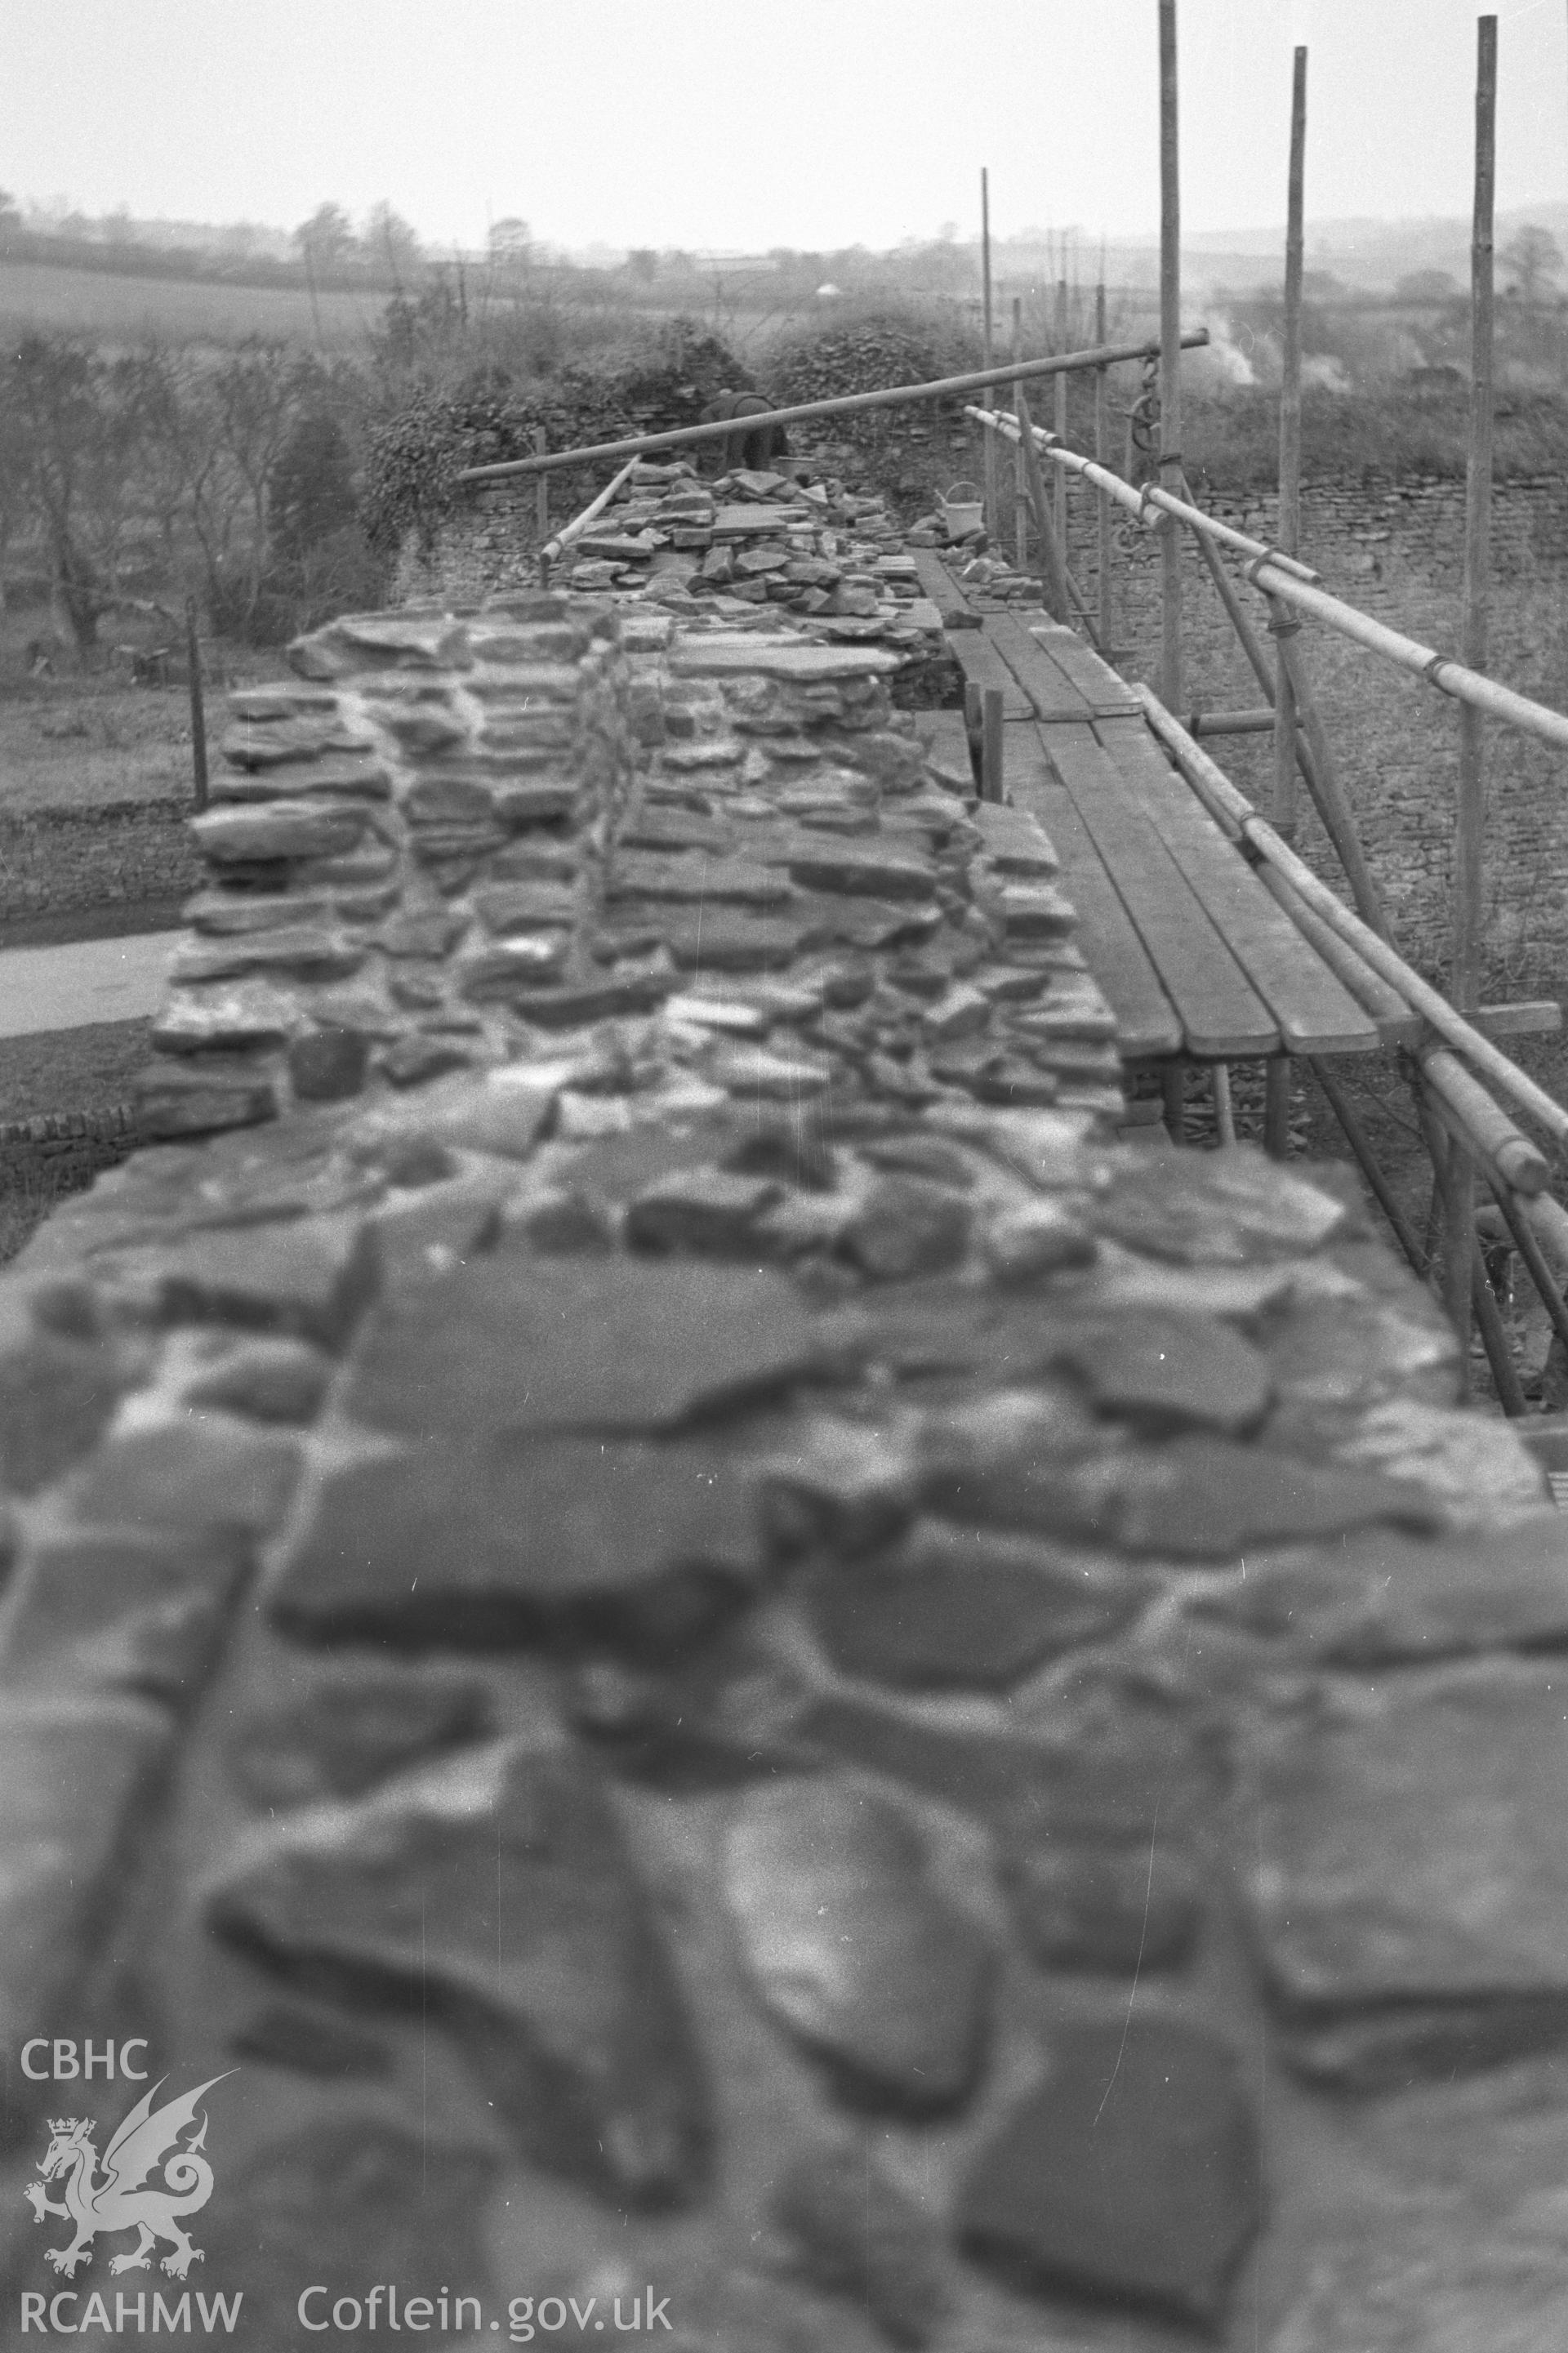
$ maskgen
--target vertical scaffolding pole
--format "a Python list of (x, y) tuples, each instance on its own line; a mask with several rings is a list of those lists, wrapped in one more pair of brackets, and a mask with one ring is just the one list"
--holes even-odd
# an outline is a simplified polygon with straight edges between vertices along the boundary
[[(1101, 649), (1109, 660), (1113, 639), (1110, 589), (1111, 520), (1110, 494), (1102, 489), (1098, 491), (1098, 590), (1099, 632)], [(1097, 463), (1110, 466), (1109, 368), (1102, 364), (1095, 371), (1094, 448)], [(1102, 278), (1096, 287), (1096, 340), (1102, 345), (1106, 341), (1106, 290)]]
[[(1283, 553), (1295, 555), (1299, 549), (1301, 413), (1300, 376), (1304, 206), (1304, 164), (1308, 52), (1304, 47), (1294, 51), (1289, 174), (1281, 390), (1279, 414), (1278, 543)], [(1287, 841), (1294, 842), (1296, 825), (1296, 714), (1292, 681), (1281, 650), (1277, 653), (1274, 823)], [(1277, 621), (1288, 617), (1274, 608)]]
[[(1478, 19), (1474, 195), (1471, 259), (1472, 280), (1471, 386), (1463, 585), (1462, 660), (1472, 669), (1484, 669), (1487, 661), (1493, 407), (1493, 232), (1497, 66), (1497, 18), (1489, 15)], [(1479, 1001), (1481, 913), (1485, 798), (1483, 723), (1479, 712), (1462, 704), (1459, 716), (1459, 762), (1454, 843), (1451, 999), (1460, 1013), (1473, 1012)], [(1471, 1324), (1470, 1266), (1474, 1252), (1474, 1163), (1455, 1145), (1450, 1150), (1445, 1204), (1444, 1293), (1449, 1314), (1468, 1347)]]
[[(1021, 437), (1014, 448), (1014, 480), (1015, 549), (1016, 567), (1021, 573), (1026, 569), (1026, 473)], [(1022, 298), (1015, 295), (1012, 301), (1012, 335), (1011, 356), (1016, 363), (1022, 353)], [(1016, 381), (1013, 390), (1013, 411), (1016, 423), (1018, 418), (1018, 385)]]
[(980, 797), (987, 802), (1000, 805), (1005, 800), (1005, 715), (1003, 689), (988, 687), (983, 690), (982, 711), (982, 771)]
[[(536, 479), (536, 530), (541, 548), (546, 543), (550, 536), (548, 473), (542, 470)], [(547, 448), (547, 434), (544, 427), (535, 427), (531, 435), (535, 455), (543, 455)]]
[[(1182, 487), (1180, 356), (1180, 228), (1176, 0), (1159, 0), (1160, 162), (1161, 165), (1161, 352), (1160, 373), (1161, 429), (1160, 480), (1166, 489), (1179, 496)], [(1162, 698), (1169, 711), (1179, 712), (1183, 706), (1181, 536), (1173, 517), (1163, 526), (1162, 659)]]
[[(1297, 554), (1300, 533), (1301, 300), (1304, 232), (1304, 156), (1306, 119), (1307, 49), (1299, 46), (1294, 51), (1289, 146), (1282, 362), (1279, 444), (1278, 543), (1284, 554)], [(1273, 821), (1285, 841), (1293, 844), (1296, 837), (1297, 714), (1294, 684), (1281, 633), (1298, 629), (1300, 624), (1277, 602), (1270, 600), (1270, 626), (1276, 635)], [(1273, 1156), (1285, 1157), (1289, 1149), (1290, 1073), (1288, 1057), (1271, 1057), (1266, 1068), (1265, 1147)]]
[(209, 786), (205, 706), (195, 596), (186, 595), (185, 608), (188, 685), (192, 735), (194, 803), (198, 812), (206, 810)]
[[(1493, 422), (1493, 216), (1497, 69), (1497, 18), (1479, 18), (1474, 213), (1472, 244), (1472, 354), (1464, 561), (1461, 659), (1470, 668), (1485, 670), (1489, 649), (1489, 555)], [(1452, 999), (1459, 1011), (1471, 1011), (1479, 1001), (1479, 949), (1485, 788), (1482, 715), (1468, 704), (1460, 704), (1458, 790), (1455, 841)]]
[[(981, 174), (983, 290), (983, 322), (984, 366), (989, 371), (994, 365), (993, 301), (989, 209), (988, 170), (983, 167)], [(984, 436), (984, 479), (986, 530), (994, 539), (997, 527), (997, 494), (995, 434), (988, 431)]]
[[(1067, 530), (1067, 469), (1054, 468), (1053, 501), (1056, 529), (1065, 562), (1069, 562)], [(1055, 347), (1058, 353), (1070, 349), (1068, 322), (1068, 284), (1065, 276), (1058, 278), (1056, 301)], [(1053, 427), (1058, 438), (1066, 439), (1068, 431), (1068, 375), (1064, 372), (1055, 377)]]

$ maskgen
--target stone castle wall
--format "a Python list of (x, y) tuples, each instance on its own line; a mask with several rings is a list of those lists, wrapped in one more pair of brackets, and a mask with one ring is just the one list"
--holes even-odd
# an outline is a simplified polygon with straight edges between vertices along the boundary
[[(162, 1138), (48, 1221), (0, 1285), (0, 2305), (23, 2327), (114, 2328), (118, 2305), (242, 2297), (233, 2336), (258, 2353), (392, 2321), (430, 2343), (670, 2344), (683, 2353), (962, 2353), (1111, 2328), (1127, 2353), (1159, 2353), (1173, 2323), (1329, 2345), (1376, 2341), (1392, 2263), (1412, 2342), (1434, 2342), (1458, 2291), (1510, 2324), (1562, 2254), (1534, 2220), (1568, 2150), (1568, 2094), (1541, 2056), (1568, 2019), (1560, 1651), (1568, 1638), (1563, 1525), (1513, 1432), (1461, 1410), (1453, 1335), (1374, 1239), (1344, 1174), (1114, 1144), (1114, 1047), (1038, 827), (932, 768), (887, 704), (888, 654), (527, 595), (457, 622), (438, 612), (341, 621), (293, 650), (298, 685), (241, 697), (213, 808), (195, 828), (210, 871), (142, 1100)], [(109, 2273), (134, 2243), (100, 2216), (94, 2268), (61, 2271), (86, 2113), (100, 2156), (137, 2090), (102, 2069), (130, 2041), (213, 2176), (148, 2272)], [(1446, 2194), (1435, 2275), (1418, 2169), (1435, 2146), (1475, 2200)], [(1523, 2099), (1539, 2180), (1514, 2157)]]
[[(1309, 625), (1304, 649), (1367, 849), (1403, 952), (1425, 970), (1440, 971), (1448, 948), (1447, 902), (1458, 758), (1457, 705), (1350, 643)], [(1464, 484), (1439, 480), (1394, 485), (1309, 482), (1302, 491), (1301, 548), (1331, 591), (1438, 650), (1457, 650), (1460, 631)], [(1494, 992), (1553, 994), (1568, 942), (1568, 802), (1560, 759), (1548, 748), (1496, 726), (1489, 732), (1488, 937)], [(1568, 710), (1568, 481), (1549, 478), (1500, 483), (1494, 491), (1491, 670), (1521, 691)], [(534, 484), (527, 480), (482, 486), (439, 531), (429, 554), (405, 549), (395, 592), (401, 597), (437, 596), (462, 605), (532, 578)], [(1186, 708), (1255, 707), (1257, 684), (1203, 568), (1189, 549), (1185, 607)], [(1118, 639), (1134, 649), (1127, 672), (1158, 682), (1160, 633), (1158, 544), (1126, 519), (1117, 530)], [(1213, 747), (1237, 781), (1267, 808), (1272, 758), (1265, 742), (1239, 737)], [(1093, 498), (1074, 489), (1069, 510), (1075, 574), (1094, 596)], [(1267, 541), (1274, 531), (1274, 500), (1213, 495), (1211, 511)], [(1337, 866), (1304, 791), (1300, 794), (1303, 853), (1329, 877)], [(1266, 608), (1243, 589), (1260, 628)]]

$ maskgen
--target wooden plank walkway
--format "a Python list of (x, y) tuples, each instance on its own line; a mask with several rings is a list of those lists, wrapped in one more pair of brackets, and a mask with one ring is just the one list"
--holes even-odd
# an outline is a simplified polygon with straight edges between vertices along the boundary
[(1117, 1019), (1119, 1050), (1125, 1060), (1170, 1057), (1184, 1050), (1183, 1023), (1070, 797), (1052, 765), (1039, 730), (1018, 727), (1008, 730), (1007, 769), (1014, 802), (1040, 819), (1062, 863), (1064, 883), (1079, 919), (1076, 941)]
[(1299, 930), (1170, 764), (1140, 712), (1139, 718), (1102, 720), (1096, 730), (1148, 818), (1278, 1023), (1285, 1050), (1296, 1054), (1373, 1050), (1382, 1041), (1376, 1023)]
[[(1178, 1015), (1185, 1050), (1195, 1058), (1218, 1059), (1266, 1055), (1278, 1050), (1281, 1040), (1275, 1020), (1206, 912), (1203, 902), (1154, 828), (1092, 727), (1073, 725), (1042, 729), (1047, 754)], [(1063, 888), (1072, 899), (1079, 879), (1064, 857)], [(1029, 807), (1026, 786), (1014, 796)]]
[(967, 681), (984, 690), (1001, 688), (1005, 721), (1033, 719), (1036, 707), (999, 649), (992, 628), (984, 628), (979, 631), (964, 631), (950, 635), (949, 642)]
[[(1342, 958), (1324, 954), (1312, 928), (1297, 922), (1289, 895), (1272, 892), (1173, 766), (1124, 681), (1079, 635), (1037, 612), (975, 610), (931, 552), (921, 552), (921, 584), (943, 609), (949, 645), (967, 681), (1004, 692), (1005, 788), (1011, 800), (1038, 817), (1061, 857), (1063, 887), (1079, 912), (1082, 952), (1118, 1018), (1121, 1057), (1128, 1061), (1183, 1055), (1205, 1060), (1370, 1052), (1405, 1027)], [(954, 601), (964, 606), (963, 627), (945, 619)]]
[(955, 580), (933, 548), (910, 549), (921, 591), (938, 608), (944, 628), (966, 632), (981, 627), (981, 617), (968, 603)]

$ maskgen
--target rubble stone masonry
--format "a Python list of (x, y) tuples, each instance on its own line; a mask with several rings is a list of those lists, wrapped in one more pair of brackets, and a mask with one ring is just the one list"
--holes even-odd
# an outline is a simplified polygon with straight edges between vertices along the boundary
[[(1447, 902), (1458, 755), (1457, 705), (1361, 649), (1309, 624), (1304, 650), (1371, 861), (1403, 952), (1425, 970), (1440, 971), (1448, 953)], [(1458, 649), (1465, 491), (1461, 480), (1310, 481), (1302, 490), (1301, 549), (1332, 592), (1441, 651)], [(1568, 805), (1555, 753), (1495, 725), (1489, 731), (1488, 923), (1493, 989), (1552, 994), (1568, 941)], [(1568, 704), (1568, 480), (1547, 477), (1499, 482), (1493, 492), (1491, 670), (1508, 683), (1561, 710)], [(426, 557), (405, 551), (399, 591), (475, 602), (531, 575), (534, 484), (528, 478), (470, 491)], [(1186, 709), (1256, 707), (1259, 691), (1221, 606), (1190, 547), (1184, 609)], [(1116, 561), (1117, 640), (1133, 650), (1127, 670), (1159, 683), (1159, 543), (1119, 516)], [(1216, 746), (1223, 764), (1267, 810), (1272, 769), (1266, 740), (1236, 737)], [(1097, 556), (1093, 496), (1074, 483), (1069, 494), (1069, 533), (1075, 574), (1093, 599)], [(1274, 535), (1274, 498), (1199, 492), (1212, 512), (1268, 541)], [(1331, 851), (1302, 792), (1302, 849), (1327, 877), (1338, 875)], [(1261, 631), (1267, 616), (1261, 600), (1241, 592)]]
[[(141, 1103), (150, 1144), (47, 1224), (0, 1284), (0, 2340), (117, 2324), (117, 2302), (244, 2295), (234, 2341), (269, 2353), (399, 2320), (428, 2343), (668, 2341), (684, 2351), (1167, 2345), (1171, 2325), (1289, 2353), (1354, 2344), (1535, 2342), (1568, 2291), (1559, 2200), (1568, 2147), (1568, 1768), (1561, 1692), (1568, 1602), (1562, 1523), (1512, 1431), (1462, 1410), (1450, 1332), (1380, 1244), (1343, 1173), (1119, 1144), (1116, 1044), (1038, 827), (932, 766), (888, 702), (889, 652), (522, 592), (459, 621), (435, 610), (341, 620), (293, 649), (294, 684), (239, 695), (199, 844), (208, 869)], [(134, 2101), (201, 2094), (180, 2130), (195, 2193), (139, 2272), (123, 2208), (100, 2200), (94, 2267), (64, 2272), (71, 2198)]]

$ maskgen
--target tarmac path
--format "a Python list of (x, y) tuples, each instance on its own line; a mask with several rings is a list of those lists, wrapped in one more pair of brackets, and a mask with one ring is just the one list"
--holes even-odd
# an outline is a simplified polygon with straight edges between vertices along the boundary
[(155, 1012), (164, 998), (169, 964), (186, 934), (179, 929), (50, 946), (0, 951), (0, 1037), (17, 1037), (105, 1022), (135, 1020)]

